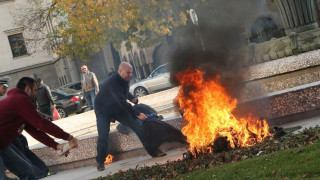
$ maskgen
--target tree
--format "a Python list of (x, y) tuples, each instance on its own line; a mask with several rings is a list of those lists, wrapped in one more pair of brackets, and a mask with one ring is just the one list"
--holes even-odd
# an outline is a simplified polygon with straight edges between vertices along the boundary
[[(115, 48), (119, 50), (121, 42), (125, 41), (127, 49), (131, 49), (131, 42), (137, 43), (139, 47), (147, 47), (162, 41), (165, 41), (165, 37), (171, 35), (174, 28), (185, 25), (187, 21), (189, 7), (201, 5), (207, 0), (54, 0), (50, 3), (47, 3), (43, 0), (30, 0), (30, 6), (19, 15), (21, 18), (17, 21), (26, 31), (33, 32), (34, 36), (28, 40), (33, 41), (41, 40), (46, 41), (45, 49), (54, 51), (61, 56), (68, 56), (79, 55), (83, 58), (94, 53), (104, 47), (107, 43), (112, 42)], [(36, 38), (35, 34), (43, 34)]]

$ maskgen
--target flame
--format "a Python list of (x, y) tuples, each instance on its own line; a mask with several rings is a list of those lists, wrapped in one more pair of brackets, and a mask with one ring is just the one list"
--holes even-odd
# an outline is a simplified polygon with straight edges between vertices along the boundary
[(185, 73), (177, 73), (176, 77), (180, 84), (179, 92), (175, 101), (183, 112), (183, 118), (187, 121), (187, 125), (183, 127), (182, 132), (187, 138), (187, 140), (190, 145), (190, 151), (195, 157), (197, 153), (212, 152), (212, 146), (215, 139), (222, 136), (227, 138), (232, 148), (239, 147), (250, 146), (263, 141), (268, 136), (270, 136), (269, 127), (266, 120), (260, 120), (249, 115), (245, 118), (237, 118), (232, 113), (237, 104), (237, 99), (231, 98), (227, 93), (225, 89), (219, 81), (220, 75), (210, 79), (204, 78), (205, 73), (199, 70), (194, 70), (188, 69)]
[(106, 165), (111, 163), (113, 159), (113, 157), (110, 153), (106, 158), (105, 162), (103, 163)]

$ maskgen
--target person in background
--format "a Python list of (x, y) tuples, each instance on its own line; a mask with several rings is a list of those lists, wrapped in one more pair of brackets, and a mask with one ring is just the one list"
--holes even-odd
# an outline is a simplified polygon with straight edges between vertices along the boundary
[(110, 68), (110, 70), (108, 74), (108, 77), (112, 76), (113, 74), (117, 74), (116, 73), (113, 68)]
[(36, 100), (40, 114), (41, 113), (44, 118), (51, 120), (49, 121), (53, 121), (52, 115), (53, 113), (53, 109), (54, 101), (51, 92), (50, 88), (45, 84), (43, 83), (43, 79), (41, 78), (37, 78), (37, 82), (38, 84), (37, 89), (37, 93)]
[(1, 156), (7, 169), (19, 177), (19, 179), (26, 179), (31, 180), (36, 179), (32, 165), (27, 161), (26, 161), (13, 149), (12, 144), (15, 139), (25, 130), (36, 139), (46, 145), (58, 151), (63, 151), (63, 146), (54, 141), (55, 140), (45, 133), (47, 133), (57, 138), (69, 141), (69, 147), (74, 148), (78, 146), (78, 140), (71, 135), (62, 130), (62, 129), (48, 120), (41, 117), (34, 106), (32, 100), (36, 97), (37, 91), (37, 83), (33, 78), (27, 77), (23, 77), (18, 82), (15, 88), (11, 89), (8, 93), (8, 96), (4, 99), (0, 101), (0, 110), (1, 114), (0, 119), (0, 148)]
[(99, 84), (97, 79), (95, 73), (89, 71), (87, 66), (86, 65), (82, 65), (81, 68), (81, 70), (83, 74), (81, 78), (81, 83), (84, 97), (86, 100), (91, 110), (95, 109), (94, 108), (94, 103), (96, 96), (99, 91)]

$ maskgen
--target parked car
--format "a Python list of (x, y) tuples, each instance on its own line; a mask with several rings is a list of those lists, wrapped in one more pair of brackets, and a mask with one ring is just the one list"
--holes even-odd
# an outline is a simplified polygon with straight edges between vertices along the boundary
[(130, 85), (130, 87), (129, 91), (134, 95), (137, 97), (139, 97), (147, 95), (151, 93), (152, 93), (173, 87), (173, 86), (170, 82), (169, 64), (163, 64), (155, 69), (148, 77), (148, 78), (134, 84)]
[(60, 89), (63, 89), (68, 88), (78, 90), (82, 90), (82, 87), (81, 82), (75, 82), (77, 83), (73, 83), (67, 84), (61, 87)]
[(68, 88), (64, 88), (64, 89), (51, 90), (53, 91), (51, 92), (54, 100), (56, 104), (56, 108), (59, 113), (59, 114), (61, 117), (62, 118), (66, 117), (71, 114), (76, 113), (82, 113), (87, 107), (86, 102), (83, 98), (81, 91), (79, 91), (72, 89)]

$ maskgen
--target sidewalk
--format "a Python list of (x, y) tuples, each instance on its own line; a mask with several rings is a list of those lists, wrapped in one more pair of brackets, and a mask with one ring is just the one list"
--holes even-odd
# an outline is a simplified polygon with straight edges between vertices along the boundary
[(105, 166), (106, 169), (103, 171), (97, 171), (96, 167), (94, 166), (89, 166), (70, 170), (62, 171), (61, 171), (54, 175), (49, 177), (43, 178), (45, 180), (60, 180), (64, 179), (73, 180), (87, 180), (96, 178), (100, 177), (104, 177), (108, 175), (109, 174), (113, 174), (119, 172), (119, 170), (125, 171), (129, 169), (134, 169), (137, 167), (150, 166), (158, 164), (164, 164), (168, 161), (172, 161), (180, 159), (184, 158), (183, 157), (183, 153), (187, 150), (186, 146), (185, 148), (179, 148), (166, 151), (167, 155), (163, 157), (153, 158), (151, 156), (147, 155), (141, 155), (136, 157), (124, 159), (110, 164)]
[[(104, 177), (110, 174), (116, 173), (120, 170), (124, 171), (130, 169), (134, 169), (137, 167), (150, 166), (158, 164), (164, 164), (168, 161), (173, 161), (184, 158), (182, 156), (187, 149), (186, 146), (182, 148), (178, 148), (165, 151), (167, 154), (167, 156), (157, 158), (153, 158), (148, 155), (142, 155), (131, 158), (124, 159), (110, 164), (106, 166), (106, 170), (101, 172), (97, 171), (95, 166), (90, 166), (74, 169), (58, 172), (57, 174), (43, 179), (47, 180), (56, 180), (60, 179), (77, 180), (85, 180), (92, 179), (100, 177)], [(320, 115), (318, 115), (313, 117), (307, 118), (281, 125), (284, 128), (288, 128), (298, 126), (303, 126), (297, 132), (301, 131), (306, 128), (313, 127), (320, 125)]]

